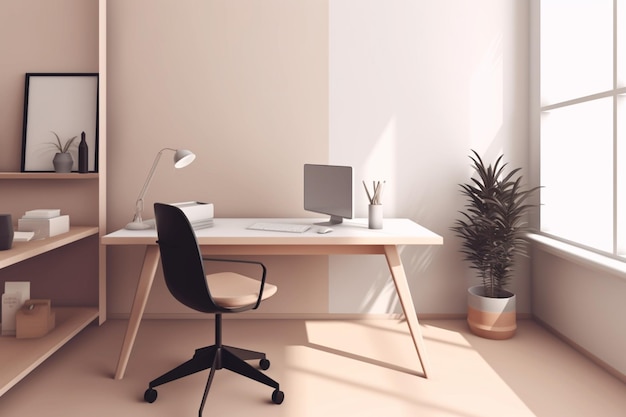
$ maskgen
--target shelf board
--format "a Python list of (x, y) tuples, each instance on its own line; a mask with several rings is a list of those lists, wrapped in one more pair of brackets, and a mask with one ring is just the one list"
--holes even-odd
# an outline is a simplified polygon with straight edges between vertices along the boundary
[(90, 323), (98, 318), (98, 309), (94, 307), (52, 307), (55, 312), (55, 328), (45, 336), (39, 338), (25, 339), (18, 339), (13, 336), (0, 336), (0, 396), (1, 396), (76, 335)]
[(98, 227), (83, 227), (70, 227), (70, 231), (53, 237), (37, 240), (33, 240), (26, 242), (13, 242), (12, 248), (8, 250), (0, 251), (0, 269), (5, 268), (11, 265), (47, 252), (96, 234), (98, 233)]
[(76, 172), (68, 173), (42, 172), (0, 172), (0, 180), (12, 179), (13, 180), (82, 180), (95, 179), (99, 178), (99, 173), (74, 173)]

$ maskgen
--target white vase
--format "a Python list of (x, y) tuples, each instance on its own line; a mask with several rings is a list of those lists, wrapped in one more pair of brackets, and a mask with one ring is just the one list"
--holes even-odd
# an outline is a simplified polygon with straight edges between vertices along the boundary
[(383, 205), (378, 205), (370, 204), (368, 207), (368, 225), (369, 229), (383, 229)]
[(67, 173), (71, 172), (73, 164), (73, 159), (70, 153), (64, 152), (66, 153), (59, 152), (54, 155), (53, 162), (55, 172), (60, 173)]

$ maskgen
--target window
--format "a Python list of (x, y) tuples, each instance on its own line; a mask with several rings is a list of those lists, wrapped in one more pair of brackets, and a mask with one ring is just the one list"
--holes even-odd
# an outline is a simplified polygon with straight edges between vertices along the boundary
[(626, 0), (540, 0), (540, 87), (541, 107), (540, 132), (541, 231), (545, 233), (590, 248), (622, 257), (626, 257)]

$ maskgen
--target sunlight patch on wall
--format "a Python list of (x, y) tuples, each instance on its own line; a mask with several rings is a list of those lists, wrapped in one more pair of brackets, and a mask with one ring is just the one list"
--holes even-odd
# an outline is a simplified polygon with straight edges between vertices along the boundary
[(395, 285), (388, 271), (387, 273), (380, 274), (375, 283), (372, 284), (366, 293), (358, 312), (365, 313), (377, 314), (386, 313), (400, 313), (401, 309), (398, 296), (396, 290)]
[[(363, 167), (364, 178), (355, 178), (355, 193), (364, 193), (361, 186), (361, 180), (365, 180), (368, 187), (372, 187), (371, 181), (386, 181), (382, 197), (382, 202), (384, 209), (384, 216), (390, 217), (395, 210), (395, 202), (393, 198), (393, 190), (398, 188), (395, 179), (397, 159), (397, 149), (398, 133), (396, 116), (392, 116), (381, 132), (375, 144), (371, 147), (371, 151), (364, 162)], [(375, 278), (361, 299), (358, 311), (362, 313), (386, 313), (399, 311), (399, 302), (386, 264), (377, 260), (371, 263), (369, 273), (363, 274)], [(361, 260), (366, 262), (366, 258)]]
[(492, 41), (479, 62), (471, 78), (469, 100), (469, 136), (471, 148), (483, 155), (489, 151), (489, 155), (494, 155), (500, 151), (492, 149), (493, 143), (503, 123), (504, 96), (503, 55), (503, 40), (501, 35)]
[[(389, 216), (394, 210), (395, 204), (392, 200), (393, 190), (397, 188), (394, 180), (396, 171), (397, 157), (397, 147), (398, 137), (396, 116), (392, 116), (380, 134), (375, 144), (371, 147), (371, 151), (364, 161), (363, 168), (363, 174), (364, 178), (355, 178), (355, 197), (364, 192), (361, 182), (363, 179), (371, 190), (372, 185), (372, 181), (386, 181), (384, 188), (384, 193), (382, 199), (385, 215)], [(366, 207), (362, 213), (365, 217), (367, 214)], [(355, 198), (355, 205), (359, 200)]]

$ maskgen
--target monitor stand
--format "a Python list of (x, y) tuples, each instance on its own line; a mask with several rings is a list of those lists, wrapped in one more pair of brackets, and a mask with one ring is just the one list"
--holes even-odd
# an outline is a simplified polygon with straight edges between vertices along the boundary
[(338, 216), (331, 215), (330, 219), (327, 221), (323, 222), (319, 222), (315, 223), (315, 225), (324, 226), (333, 226), (339, 224), (343, 222), (343, 218)]

